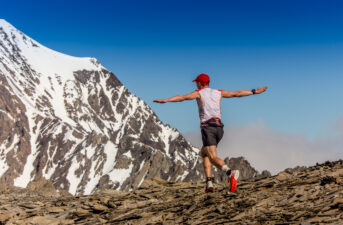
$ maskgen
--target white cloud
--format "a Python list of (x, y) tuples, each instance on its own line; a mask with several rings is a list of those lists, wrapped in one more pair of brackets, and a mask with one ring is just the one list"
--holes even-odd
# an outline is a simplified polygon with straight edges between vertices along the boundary
[(343, 132), (343, 117), (339, 119), (337, 123), (337, 126), (339, 131)]
[[(289, 134), (275, 131), (267, 127), (263, 121), (259, 121), (245, 126), (225, 126), (225, 133), (223, 138), (218, 147), (218, 155), (223, 158), (228, 157), (233, 157), (244, 156), (251, 164), (255, 168), (260, 171), (267, 169), (274, 174), (289, 167), (302, 166), (309, 166), (313, 165), (317, 162), (323, 162), (327, 160), (337, 160), (343, 157), (343, 131), (336, 136), (332, 135), (324, 139), (320, 138), (313, 140), (309, 140), (305, 135), (297, 134)], [(190, 132), (185, 134), (186, 139), (198, 147), (202, 146), (200, 130), (199, 132)], [(343, 129), (343, 124), (338, 127)], [(343, 123), (343, 119), (338, 121)]]

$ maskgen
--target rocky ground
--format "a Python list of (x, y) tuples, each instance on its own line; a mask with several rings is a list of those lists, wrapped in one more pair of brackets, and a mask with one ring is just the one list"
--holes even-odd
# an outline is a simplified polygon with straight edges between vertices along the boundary
[(3, 188), (0, 197), (0, 224), (319, 224), (323, 223), (336, 224), (343, 224), (343, 161), (337, 161), (314, 166), (309, 168), (299, 168), (295, 170), (287, 170), (271, 177), (240, 181), (236, 195), (226, 193), (228, 188), (226, 184), (216, 184), (216, 193), (204, 194), (204, 183), (182, 183), (168, 182), (158, 179), (148, 180), (137, 190), (130, 192), (122, 192), (111, 190), (104, 190), (90, 196), (72, 196), (64, 192), (55, 192), (53, 186), (47, 182), (41, 181), (30, 184), (27, 189), (11, 188)]

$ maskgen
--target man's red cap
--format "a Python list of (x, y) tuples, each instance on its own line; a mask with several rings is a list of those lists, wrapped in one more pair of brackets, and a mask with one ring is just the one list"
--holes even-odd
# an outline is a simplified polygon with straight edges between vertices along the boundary
[(210, 78), (207, 74), (201, 73), (203, 74), (199, 74), (195, 80), (192, 81), (195, 82), (199, 82), (203, 85), (209, 84), (210, 80)]

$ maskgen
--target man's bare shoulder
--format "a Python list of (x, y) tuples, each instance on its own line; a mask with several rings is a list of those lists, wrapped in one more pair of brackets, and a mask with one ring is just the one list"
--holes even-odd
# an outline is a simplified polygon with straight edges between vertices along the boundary
[(184, 96), (189, 100), (194, 99), (196, 99), (200, 98), (200, 94), (198, 90), (196, 90)]

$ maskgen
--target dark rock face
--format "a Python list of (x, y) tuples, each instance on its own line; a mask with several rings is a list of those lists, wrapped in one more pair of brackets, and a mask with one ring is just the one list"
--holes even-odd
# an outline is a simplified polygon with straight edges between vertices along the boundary
[(246, 159), (242, 157), (237, 157), (239, 158), (229, 158), (231, 159), (226, 158), (224, 161), (228, 164), (230, 168), (235, 169), (240, 171), (240, 179), (243, 180), (255, 177), (259, 175), (258, 171), (255, 170)]
[[(4, 75), (0, 70), (0, 80), (1, 84), (0, 89), (0, 182), (3, 183), (13, 184), (13, 179), (22, 173), (25, 164), (27, 155), (31, 153), (29, 127), (28, 120), (25, 114), (25, 107), (18, 97), (14, 95), (9, 91), (9, 86)], [(11, 164), (11, 167), (7, 166)], [(6, 162), (6, 164), (1, 162)]]
[(303, 166), (298, 166), (294, 168), (288, 168), (283, 171), (289, 173), (291, 174), (297, 171), (300, 172), (307, 169), (307, 167)]
[(260, 173), (262, 174), (256, 177), (259, 177), (264, 178), (272, 176), (271, 175), (271, 173), (267, 170), (265, 170)]

